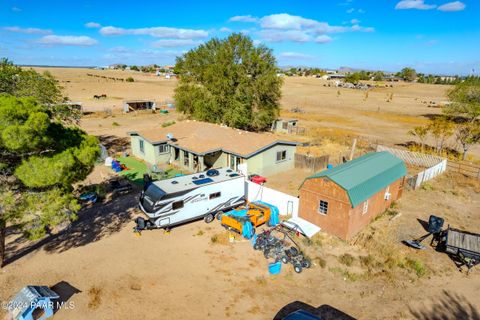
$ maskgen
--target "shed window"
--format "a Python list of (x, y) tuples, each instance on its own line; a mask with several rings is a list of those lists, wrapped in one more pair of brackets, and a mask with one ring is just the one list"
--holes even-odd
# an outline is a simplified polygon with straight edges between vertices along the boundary
[(139, 140), (139, 149), (141, 153), (142, 153), (146, 152), (144, 150), (144, 140)]
[(184, 202), (182, 201), (176, 201), (178, 202), (173, 202), (172, 205), (172, 210), (174, 210), (179, 209), (184, 207)]
[(217, 193), (213, 193), (209, 195), (209, 199), (211, 200), (217, 198), (219, 198), (221, 196), (221, 192), (215, 192)]
[(168, 153), (170, 149), (168, 144), (162, 144), (158, 146), (158, 152), (159, 154)]
[(286, 150), (282, 150), (284, 151), (278, 151), (276, 154), (276, 160), (277, 162), (282, 161), (286, 159)]
[(328, 212), (328, 202), (326, 201), (320, 200), (319, 207), (319, 213), (323, 214), (327, 214)]
[(282, 129), (285, 129), (285, 131), (288, 127), (288, 123), (287, 122), (283, 122), (282, 125)]
[(366, 214), (368, 211), (368, 200), (367, 200), (363, 203), (363, 207), (362, 214)]

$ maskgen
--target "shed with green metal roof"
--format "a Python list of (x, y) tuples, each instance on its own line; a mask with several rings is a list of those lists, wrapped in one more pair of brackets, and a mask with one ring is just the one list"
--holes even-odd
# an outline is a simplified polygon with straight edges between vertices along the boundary
[(334, 233), (342, 238), (347, 239), (357, 232), (374, 217), (383, 212), (396, 200), (401, 196), (404, 180), (407, 170), (404, 162), (389, 152), (372, 152), (333, 168), (322, 171), (306, 178), (300, 188), (300, 201), (299, 216), (317, 225), (324, 230), (332, 229)]

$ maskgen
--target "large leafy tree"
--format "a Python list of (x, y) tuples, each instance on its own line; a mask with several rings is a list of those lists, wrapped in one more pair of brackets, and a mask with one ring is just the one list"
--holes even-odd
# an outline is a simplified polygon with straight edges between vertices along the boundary
[(0, 210), (0, 263), (3, 263), (5, 254), (5, 230), (8, 225), (14, 225), (19, 227), (31, 238), (37, 238), (43, 236), (52, 227), (67, 219), (76, 219), (75, 213), (80, 208), (71, 194), (72, 184), (85, 178), (92, 169), (95, 161), (99, 154), (98, 142), (96, 138), (88, 135), (77, 127), (67, 127), (56, 119), (51, 109), (39, 103), (33, 98), (18, 98), (12, 95), (0, 94)]
[(223, 123), (229, 126), (249, 130), (262, 130), (268, 128), (278, 114), (281, 84), (281, 78), (277, 77), (276, 61), (270, 49), (262, 45), (255, 46), (250, 38), (241, 34), (233, 34), (224, 40), (213, 39), (188, 52), (181, 57), (177, 59), (175, 70), (179, 73), (180, 81), (175, 91), (175, 98), (178, 110), (198, 120), (216, 123)]

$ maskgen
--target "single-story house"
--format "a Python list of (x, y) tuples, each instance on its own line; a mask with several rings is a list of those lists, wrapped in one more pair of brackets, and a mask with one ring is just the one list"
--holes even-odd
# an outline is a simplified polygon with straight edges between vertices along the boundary
[(179, 122), (167, 127), (142, 131), (130, 132), (132, 154), (137, 157), (151, 164), (171, 163), (193, 172), (203, 171), (210, 168), (227, 167), (249, 174), (270, 175), (294, 168), (294, 156), (297, 144), (296, 142), (278, 140), (274, 134), (249, 132), (214, 124), (188, 120)]
[(277, 119), (273, 122), (272, 127), (272, 131), (276, 132), (285, 133), (289, 133), (293, 132), (297, 128), (298, 120), (296, 119)]
[(147, 110), (149, 109), (154, 110), (156, 109), (156, 105), (155, 101), (147, 100), (125, 100), (123, 104), (123, 110), (126, 114), (127, 113), (131, 111), (142, 110)]
[(406, 167), (402, 160), (388, 152), (373, 152), (337, 166), (320, 172), (307, 178), (300, 187), (299, 217), (304, 219), (318, 226), (326, 232), (347, 240), (354, 236), (374, 218), (388, 209), (392, 203), (401, 197), (405, 181)]

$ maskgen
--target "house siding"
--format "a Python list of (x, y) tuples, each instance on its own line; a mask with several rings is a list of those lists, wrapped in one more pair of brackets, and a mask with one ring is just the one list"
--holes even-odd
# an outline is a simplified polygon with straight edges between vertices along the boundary
[(392, 203), (400, 198), (403, 188), (404, 178), (401, 178), (389, 185), (388, 191), (391, 195), (389, 200), (385, 200), (385, 195), (387, 188), (384, 188), (368, 199), (368, 210), (364, 215), (363, 211), (364, 201), (349, 211), (349, 223), (348, 221), (349, 229), (346, 238), (347, 240), (355, 236), (362, 228), (370, 223), (374, 218), (388, 209)]
[[(248, 174), (257, 174), (266, 176), (271, 175), (294, 168), (294, 155), (296, 150), (296, 146), (282, 145), (276, 145), (248, 159), (247, 160), (247, 166)], [(277, 163), (276, 156), (277, 152), (281, 151), (286, 150), (286, 159)]]
[[(317, 178), (306, 180), (300, 190), (299, 216), (304, 219), (320, 227), (323, 231), (336, 236), (344, 240), (348, 240), (352, 238), (377, 216), (385, 211), (392, 203), (400, 198), (403, 189), (404, 179), (403, 177), (389, 185), (388, 189), (391, 196), (389, 200), (384, 199), (387, 188), (384, 188), (368, 199), (368, 209), (367, 213), (363, 214), (363, 202), (352, 209), (347, 192), (338, 185), (327, 178)], [(328, 211), (327, 215), (319, 214), (318, 209), (320, 200), (328, 201)]]
[[(141, 137), (137, 136), (131, 136), (131, 144), (132, 154), (138, 158), (139, 158), (151, 164), (155, 164), (157, 162), (157, 158), (154, 146), (150, 143)], [(144, 140), (144, 152), (140, 152), (140, 140)]]

